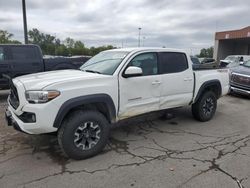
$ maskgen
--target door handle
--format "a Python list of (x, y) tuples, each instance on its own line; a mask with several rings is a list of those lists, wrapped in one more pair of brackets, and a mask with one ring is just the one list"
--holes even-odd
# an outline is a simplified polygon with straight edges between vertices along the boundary
[(192, 81), (194, 79), (190, 78), (184, 78), (184, 81)]
[(161, 83), (161, 82), (157, 80), (153, 82), (152, 81), (152, 85), (160, 85)]

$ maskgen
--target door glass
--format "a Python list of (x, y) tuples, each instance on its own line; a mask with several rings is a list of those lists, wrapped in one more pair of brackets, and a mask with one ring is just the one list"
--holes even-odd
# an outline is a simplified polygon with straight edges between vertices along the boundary
[(188, 64), (186, 56), (184, 53), (172, 52), (162, 52), (164, 53), (160, 53), (161, 65), (161, 73), (165, 74), (172, 73), (176, 73), (184, 71), (188, 69)]
[[(11, 48), (12, 54), (12, 58), (15, 60), (36, 60), (40, 57), (36, 55), (36, 50), (35, 48), (20, 46), (22, 47), (13, 47)], [(22, 63), (28, 62), (26, 61), (22, 61)]]
[(151, 75), (155, 75), (158, 74), (158, 68), (157, 57), (156, 53), (143, 53), (145, 54), (141, 54), (132, 59), (132, 60), (129, 64), (129, 66), (135, 66), (141, 68), (143, 72), (143, 76)]

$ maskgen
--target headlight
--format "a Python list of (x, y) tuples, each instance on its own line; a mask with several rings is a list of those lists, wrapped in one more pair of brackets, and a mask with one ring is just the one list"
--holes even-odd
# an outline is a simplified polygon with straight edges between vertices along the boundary
[(25, 95), (28, 102), (31, 103), (45, 103), (51, 100), (52, 100), (60, 95), (60, 92), (58, 91), (26, 91)]

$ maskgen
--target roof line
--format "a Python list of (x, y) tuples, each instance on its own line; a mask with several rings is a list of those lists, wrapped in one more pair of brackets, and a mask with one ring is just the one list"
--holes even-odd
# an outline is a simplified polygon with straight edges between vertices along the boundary
[(215, 33), (221, 33), (230, 32), (234, 32), (241, 31), (248, 28), (250, 29), (250, 26), (248, 26), (241, 29), (229, 30), (220, 31)]

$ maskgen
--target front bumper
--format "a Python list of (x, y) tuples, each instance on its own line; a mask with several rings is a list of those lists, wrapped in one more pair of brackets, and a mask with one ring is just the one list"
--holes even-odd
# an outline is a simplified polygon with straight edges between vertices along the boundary
[[(18, 101), (19, 103), (16, 109), (10, 101), (10, 95), (7, 100), (8, 104), (8, 106), (7, 110), (5, 114), (8, 125), (12, 125), (15, 129), (22, 131), (29, 134), (41, 134), (55, 132), (57, 131), (57, 128), (53, 127), (54, 121), (59, 110), (59, 106), (54, 103), (51, 101), (47, 103), (39, 104), (31, 104), (26, 100), (25, 93), (25, 89), (23, 85), (20, 81), (16, 80), (13, 80), (13, 83), (17, 90)], [(28, 114), (34, 114), (35, 118), (30, 121), (30, 118), (26, 116)]]
[[(9, 126), (13, 126), (16, 130), (24, 132), (30, 134), (42, 134), (46, 133), (55, 132), (57, 131), (57, 128), (53, 127), (54, 120), (58, 110), (58, 108), (52, 103), (48, 104), (44, 104), (40, 105), (32, 104), (28, 104), (22, 107), (22, 111), (16, 111), (9, 103), (9, 105), (5, 113), (5, 117), (7, 122)], [(29, 113), (35, 113), (36, 115), (36, 121), (34, 122), (24, 122), (22, 118), (21, 119), (22, 114), (27, 113), (31, 112)]]
[(17, 122), (16, 122), (12, 116), (11, 112), (7, 109), (6, 108), (5, 115), (5, 119), (7, 123), (8, 126), (13, 126), (15, 130), (16, 129), (18, 131), (24, 132), (20, 127)]
[(250, 91), (248, 90), (242, 89), (232, 86), (230, 88), (231, 91), (237, 93), (245, 95), (250, 95)]

